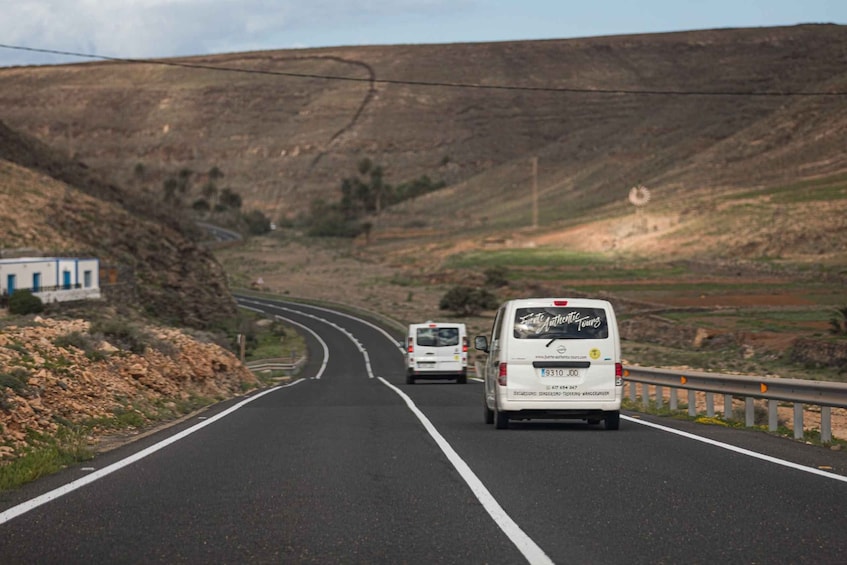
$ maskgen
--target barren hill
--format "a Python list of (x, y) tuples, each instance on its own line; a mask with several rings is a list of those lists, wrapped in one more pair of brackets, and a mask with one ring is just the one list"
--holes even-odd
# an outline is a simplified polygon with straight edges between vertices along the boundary
[[(224, 183), (243, 195), (245, 208), (259, 208), (275, 220), (305, 211), (314, 197), (335, 198), (341, 179), (354, 173), (356, 163), (365, 156), (386, 168), (386, 181), (397, 184), (424, 175), (447, 182), (449, 187), (379, 219), (376, 232), (413, 225), (449, 231), (517, 229), (531, 225), (530, 159), (538, 157), (539, 226), (559, 232), (583, 221), (586, 214), (626, 214), (626, 192), (636, 183), (650, 187), (655, 202), (679, 214), (699, 198), (765, 187), (784, 187), (805, 179), (833, 178), (847, 170), (847, 96), (847, 28), (835, 25), (805, 25), (793, 27), (713, 30), (646, 35), (474, 44), (374, 46), (256, 52), (167, 60), (163, 64), (116, 62), (0, 69), (0, 119), (137, 191), (159, 191), (165, 176), (185, 167), (202, 172), (218, 166), (225, 174)], [(134, 172), (139, 163), (146, 172), (142, 180)]]
[(131, 305), (159, 315), (165, 320), (193, 327), (209, 327), (233, 315), (235, 308), (222, 268), (209, 251), (195, 243), (176, 219), (156, 208), (148, 207), (139, 198), (101, 180), (95, 173), (57, 153), (42, 143), (18, 134), (0, 123), (0, 225), (4, 226), (0, 239), (0, 251), (26, 250), (30, 253), (98, 257), (104, 271), (114, 271), (115, 281), (102, 280), (114, 302)]

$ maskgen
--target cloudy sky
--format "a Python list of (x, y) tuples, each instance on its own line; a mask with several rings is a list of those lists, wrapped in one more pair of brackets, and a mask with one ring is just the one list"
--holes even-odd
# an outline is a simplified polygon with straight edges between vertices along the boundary
[(56, 51), (120, 58), (146, 58), (262, 50), (346, 45), (442, 43), (563, 38), (734, 27), (754, 27), (816, 23), (847, 24), (847, 1), (843, 0), (483, 0), (0, 0), (0, 66), (79, 62), (91, 59), (44, 53), (38, 50)]

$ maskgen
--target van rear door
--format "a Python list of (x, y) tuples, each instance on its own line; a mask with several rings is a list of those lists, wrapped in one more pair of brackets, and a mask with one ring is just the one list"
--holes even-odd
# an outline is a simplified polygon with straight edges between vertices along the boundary
[(467, 358), (462, 349), (467, 347), (466, 338), (459, 325), (440, 325), (432, 324), (425, 326), (418, 326), (415, 331), (416, 370), (421, 371), (429, 371), (441, 373), (458, 373), (462, 371), (465, 365), (462, 360)]
[(615, 383), (616, 379), (615, 364), (619, 356), (619, 343), (612, 328), (616, 328), (613, 310), (593, 301), (567, 301), (553, 301), (545, 305), (521, 305), (514, 310), (511, 322), (510, 350), (508, 356), (507, 399), (516, 400), (575, 402), (614, 400), (616, 395)]

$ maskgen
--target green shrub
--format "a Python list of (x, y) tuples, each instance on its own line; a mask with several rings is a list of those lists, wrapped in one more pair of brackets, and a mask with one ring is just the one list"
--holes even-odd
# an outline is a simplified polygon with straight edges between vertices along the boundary
[(496, 309), (499, 305), (495, 295), (485, 289), (475, 288), (464, 286), (455, 286), (448, 291), (440, 300), (439, 307), (442, 310), (451, 310), (457, 314), (466, 316), (475, 315), (484, 310)]
[(143, 354), (147, 346), (151, 344), (152, 338), (141, 329), (135, 325), (119, 318), (114, 318), (94, 323), (91, 329), (92, 333), (102, 335), (104, 339), (116, 347), (127, 350), (139, 355)]
[(44, 312), (44, 304), (40, 298), (27, 289), (18, 289), (9, 298), (9, 313), (17, 315), (24, 315)]

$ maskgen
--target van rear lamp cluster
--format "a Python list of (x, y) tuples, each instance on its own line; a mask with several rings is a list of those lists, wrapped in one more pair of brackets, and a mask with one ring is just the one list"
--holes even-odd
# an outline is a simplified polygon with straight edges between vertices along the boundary
[(467, 336), (463, 337), (462, 347), (462, 351), (463, 353), (467, 353), (469, 348), (469, 344)]
[(502, 362), (499, 364), (498, 381), (499, 386), (507, 386), (507, 363)]
[(615, 386), (623, 386), (623, 367), (621, 363), (615, 363)]
[(408, 353), (413, 353), (414, 351), (414, 346), (413, 339), (414, 338), (410, 337), (408, 339), (408, 344), (407, 349)]

